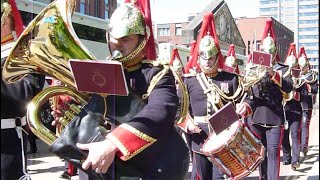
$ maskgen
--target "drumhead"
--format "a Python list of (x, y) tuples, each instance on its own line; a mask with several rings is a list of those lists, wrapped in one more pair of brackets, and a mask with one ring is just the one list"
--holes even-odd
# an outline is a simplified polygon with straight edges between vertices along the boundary
[(237, 120), (239, 121), (234, 122), (230, 127), (219, 134), (218, 135), (214, 133), (211, 134), (206, 141), (203, 146), (203, 151), (206, 155), (207, 152), (208, 154), (216, 151), (223, 147), (230, 139), (236, 135), (238, 129), (242, 127), (242, 123), (241, 120)]

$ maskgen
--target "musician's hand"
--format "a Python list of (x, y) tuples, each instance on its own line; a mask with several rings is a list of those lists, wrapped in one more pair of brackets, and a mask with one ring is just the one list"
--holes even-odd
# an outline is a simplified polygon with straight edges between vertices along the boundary
[(83, 162), (82, 167), (83, 169), (87, 169), (91, 166), (92, 169), (97, 173), (106, 173), (109, 167), (113, 161), (116, 153), (118, 150), (117, 146), (108, 139), (104, 139), (106, 140), (99, 142), (95, 142), (87, 144), (83, 144), (77, 143), (77, 147), (80, 149), (84, 150), (88, 150), (89, 152), (87, 159)]
[(201, 131), (201, 129), (196, 122), (194, 122), (191, 120), (189, 120), (186, 125), (187, 127), (188, 132), (195, 133), (200, 133)]
[(272, 78), (275, 72), (273, 71), (273, 67), (267, 67), (267, 72)]
[(243, 103), (237, 103), (236, 106), (236, 113), (242, 116), (243, 117), (245, 117), (247, 110), (247, 106)]
[(59, 126), (57, 125), (62, 124), (58, 121), (63, 117), (63, 113), (62, 108), (56, 107), (58, 108), (56, 108), (51, 111), (51, 115), (55, 118), (54, 119), (51, 124), (51, 125), (55, 126)]

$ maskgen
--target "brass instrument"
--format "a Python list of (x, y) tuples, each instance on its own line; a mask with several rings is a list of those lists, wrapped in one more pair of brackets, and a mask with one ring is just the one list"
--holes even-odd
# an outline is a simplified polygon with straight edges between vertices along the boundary
[[(62, 95), (68, 95), (77, 103), (69, 105), (69, 109), (64, 113), (64, 117), (59, 122), (65, 127), (71, 119), (80, 112), (82, 107), (87, 104), (92, 94), (84, 93), (79, 93), (76, 89), (74, 78), (68, 64), (70, 59), (96, 60), (96, 59), (85, 47), (77, 36), (72, 26), (71, 17), (75, 7), (75, 0), (55, 0), (44, 9), (31, 21), (17, 41), (7, 59), (3, 67), (2, 76), (3, 80), (8, 83), (12, 83), (22, 78), (27, 74), (32, 73), (44, 74), (60, 81), (65, 86), (55, 86), (46, 88), (34, 97), (28, 106), (27, 117), (28, 123), (33, 133), (48, 145), (51, 145), (58, 137), (41, 123), (39, 115), (40, 107), (52, 97)], [(184, 103), (179, 117), (179, 121), (186, 116), (188, 109), (188, 96), (184, 92), (183, 97)], [(126, 118), (116, 114), (115, 118), (120, 118), (119, 122)], [(137, 106), (144, 103), (137, 103), (133, 100), (130, 101)], [(124, 108), (129, 111), (132, 109), (139, 109), (138, 107), (134, 108)], [(129, 93), (128, 98), (136, 97)], [(183, 84), (181, 78), (178, 84)], [(106, 114), (106, 99), (105, 101), (105, 116)]]
[(80, 107), (87, 104), (91, 94), (78, 93), (75, 89), (75, 83), (71, 72), (68, 65), (69, 59), (89, 59), (94, 60), (95, 58), (85, 47), (80, 41), (75, 32), (72, 25), (71, 18), (75, 8), (75, 0), (56, 0), (43, 9), (26, 28), (15, 44), (4, 65), (2, 73), (3, 80), (8, 83), (12, 83), (20, 79), (30, 73), (37, 73), (47, 75), (59, 80), (66, 86), (62, 86), (50, 87), (45, 89), (34, 97), (28, 107), (27, 117), (29, 125), (33, 133), (50, 146), (57, 136), (41, 124), (39, 116), (39, 108), (53, 96), (65, 94), (70, 95), (80, 105), (70, 105), (70, 109), (65, 113), (61, 123), (66, 126), (68, 121), (72, 119), (74, 115), (80, 112)]
[(243, 85), (246, 90), (250, 89), (250, 87), (251, 87), (258, 82), (264, 77), (267, 71), (265, 67), (266, 66), (260, 65), (256, 65), (252, 63), (248, 63), (246, 67), (244, 79), (243, 77)]

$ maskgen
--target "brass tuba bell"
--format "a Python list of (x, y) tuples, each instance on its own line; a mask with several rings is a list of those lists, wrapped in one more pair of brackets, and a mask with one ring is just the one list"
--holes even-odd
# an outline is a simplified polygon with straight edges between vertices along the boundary
[[(27, 115), (28, 123), (33, 133), (49, 145), (58, 137), (43, 125), (39, 117), (39, 108), (52, 97), (59, 95), (66, 94), (70, 96), (81, 106), (85, 105), (88, 101), (90, 94), (79, 93), (75, 89), (75, 81), (67, 63), (71, 59), (89, 59), (94, 60), (95, 58), (85, 47), (80, 41), (75, 32), (72, 25), (71, 18), (75, 8), (75, 0), (55, 0), (39, 13), (29, 24), (19, 38), (14, 46), (5, 63), (3, 68), (2, 75), (3, 80), (8, 83), (12, 83), (24, 77), (26, 74), (33, 73), (43, 74), (52, 77), (61, 81), (65, 86), (50, 87), (45, 89), (34, 97), (28, 107)], [(65, 117), (68, 119), (80, 112), (79, 106), (72, 106)]]

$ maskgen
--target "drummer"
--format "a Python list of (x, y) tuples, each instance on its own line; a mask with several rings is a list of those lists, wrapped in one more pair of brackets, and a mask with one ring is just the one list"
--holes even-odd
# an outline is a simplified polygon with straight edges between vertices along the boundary
[[(225, 179), (224, 175), (211, 163), (203, 153), (201, 149), (205, 141), (213, 130), (209, 128), (208, 117), (213, 114), (225, 104), (229, 101), (237, 101), (229, 97), (238, 95), (234, 92), (242, 92), (237, 90), (239, 86), (239, 80), (237, 75), (223, 71), (219, 71), (218, 68), (223, 68), (224, 60), (220, 50), (218, 37), (215, 30), (213, 15), (214, 14), (210, 13), (205, 15), (203, 21), (200, 33), (199, 34), (192, 57), (186, 67), (186, 73), (184, 81), (188, 91), (191, 105), (190, 110), (190, 116), (182, 128), (191, 135), (193, 158), (191, 179), (203, 179), (207, 180), (214, 179)], [(237, 112), (244, 115), (246, 112), (246, 104), (238, 104), (239, 108)], [(214, 94), (219, 90), (222, 94)], [(231, 99), (222, 98), (222, 96), (227, 97)], [(239, 93), (239, 100), (241, 94)], [(215, 100), (214, 97), (218, 97)]]

